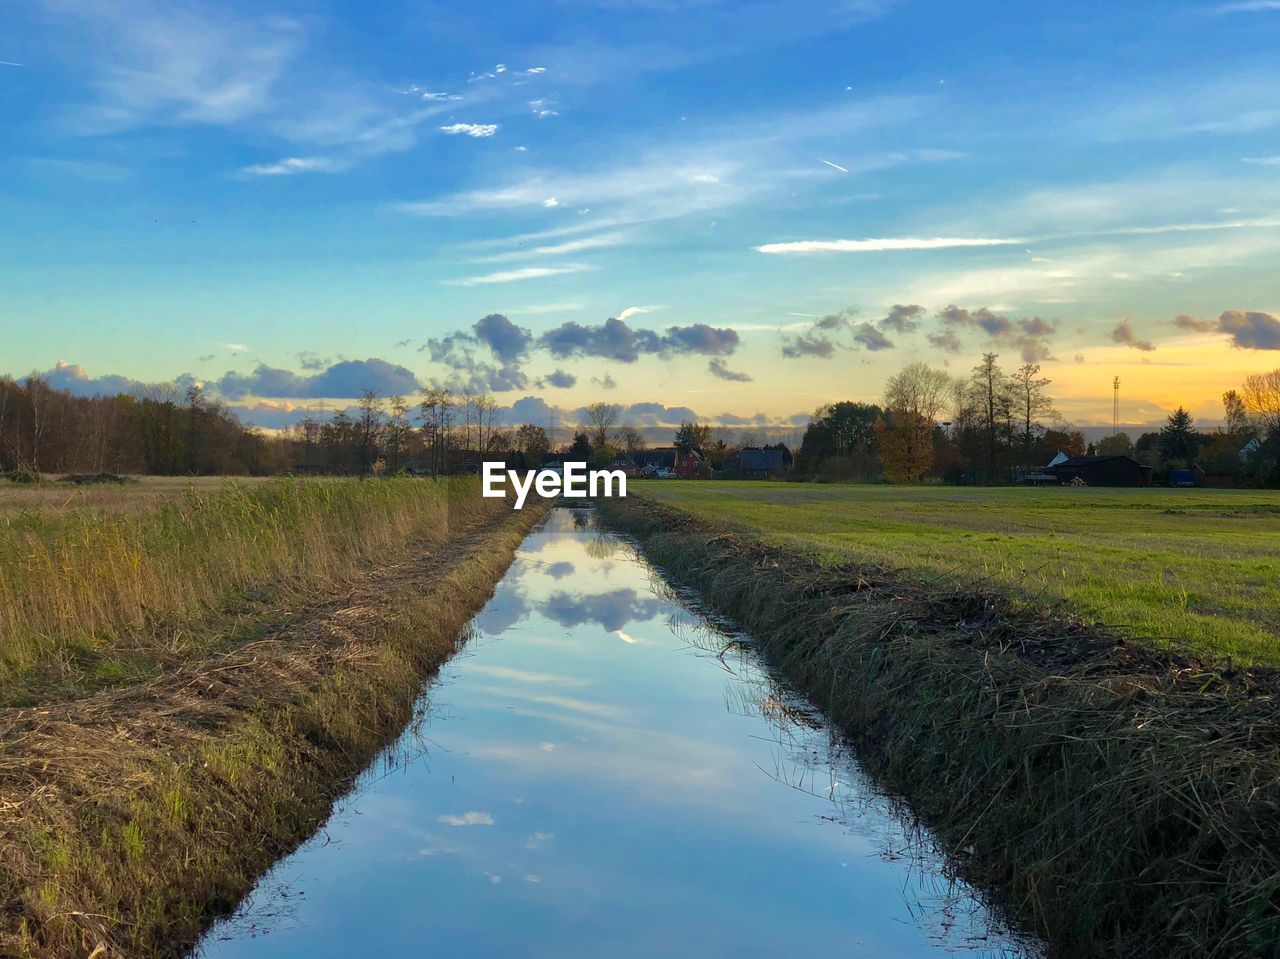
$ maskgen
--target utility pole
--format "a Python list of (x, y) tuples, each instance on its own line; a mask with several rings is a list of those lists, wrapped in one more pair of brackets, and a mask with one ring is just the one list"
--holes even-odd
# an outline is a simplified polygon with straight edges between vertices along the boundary
[(1118, 432), (1118, 427), (1120, 395), (1120, 379), (1117, 375), (1113, 380), (1113, 436)]

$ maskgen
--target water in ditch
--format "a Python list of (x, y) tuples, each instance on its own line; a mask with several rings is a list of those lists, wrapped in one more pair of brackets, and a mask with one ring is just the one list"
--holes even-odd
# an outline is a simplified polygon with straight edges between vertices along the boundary
[(233, 917), (212, 929), (197, 952), (204, 959), (353, 956), (616, 957), (940, 956), (1031, 957), (1040, 950), (1006, 931), (970, 888), (951, 880), (928, 835), (904, 821), (891, 798), (879, 793), (812, 710), (775, 680), (750, 651), (749, 639), (717, 625), (666, 587), (629, 543), (601, 530), (590, 511), (560, 508), (531, 533), (474, 626), (471, 641), (423, 692), (421, 719), (374, 765), (315, 837), (277, 865)]

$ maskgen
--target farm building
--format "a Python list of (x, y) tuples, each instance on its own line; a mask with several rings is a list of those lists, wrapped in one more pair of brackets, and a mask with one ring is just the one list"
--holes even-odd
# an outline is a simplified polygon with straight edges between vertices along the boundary
[(760, 448), (744, 448), (738, 452), (737, 467), (743, 478), (764, 479), (783, 476), (792, 469), (793, 456), (785, 444)]
[(704, 459), (700, 451), (696, 450), (681, 452), (675, 447), (659, 447), (636, 452), (633, 457), (645, 473), (660, 473), (683, 477), (692, 477), (702, 472)]
[(1044, 470), (1055, 476), (1060, 483), (1069, 484), (1079, 481), (1089, 486), (1112, 487), (1147, 487), (1152, 485), (1152, 469), (1125, 455), (1095, 455), (1070, 457)]

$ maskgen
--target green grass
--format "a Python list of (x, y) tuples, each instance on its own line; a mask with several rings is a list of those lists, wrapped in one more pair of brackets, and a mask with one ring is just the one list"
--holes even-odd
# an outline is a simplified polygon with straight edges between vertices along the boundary
[(1117, 627), (1134, 639), (1157, 645), (1177, 643), (1204, 657), (1280, 665), (1280, 493), (1270, 491), (1131, 489), (996, 489), (825, 485), (761, 482), (654, 481), (634, 484), (633, 491), (684, 509), (703, 519), (759, 535), (770, 542), (814, 554), (826, 562), (869, 562), (887, 565), (916, 577), (980, 578), (1023, 599), (1041, 603), (1063, 602), (1081, 618)]

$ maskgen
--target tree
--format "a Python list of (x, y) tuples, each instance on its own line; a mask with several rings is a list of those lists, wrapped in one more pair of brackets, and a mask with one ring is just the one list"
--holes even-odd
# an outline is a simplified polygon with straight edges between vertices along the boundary
[(796, 462), (797, 468), (801, 473), (836, 478), (868, 477), (878, 472), (875, 460), (877, 445), (875, 425), (882, 412), (877, 405), (843, 401), (820, 407), (815, 411), (802, 438)]
[(436, 476), (448, 471), (448, 452), (456, 414), (456, 402), (448, 389), (434, 387), (426, 391), (419, 407), (421, 419), (420, 431), (431, 473)]
[(998, 353), (985, 353), (981, 361), (973, 370), (969, 394), (977, 407), (983, 439), (987, 473), (986, 482), (994, 482), (998, 473), (998, 464), (1001, 441), (1001, 423), (1010, 423), (1013, 407), (1013, 398), (1009, 381), (997, 363)]
[(1181, 406), (1170, 415), (1166, 426), (1162, 427), (1159, 434), (1159, 447), (1161, 455), (1167, 462), (1188, 464), (1195, 458), (1199, 448), (1199, 434), (1195, 431), (1191, 414)]
[(933, 463), (933, 434), (937, 416), (944, 406), (953, 381), (944, 371), (934, 369), (923, 363), (915, 363), (907, 366), (888, 380), (885, 391), (885, 413), (877, 423), (876, 432), (881, 458), (887, 477), (899, 481), (918, 482)]
[(709, 426), (697, 424), (696, 422), (682, 421), (674, 436), (674, 445), (679, 453), (686, 454), (694, 450), (701, 451), (711, 444), (711, 430)]
[(915, 483), (921, 481), (932, 465), (934, 452), (932, 443), (928, 441), (933, 431), (930, 423), (925, 417), (907, 410), (892, 409), (878, 421), (875, 427), (885, 477), (889, 482), (902, 483)]
[(524, 424), (516, 429), (513, 441), (515, 447), (525, 458), (527, 468), (535, 468), (541, 465), (544, 457), (550, 450), (550, 441), (546, 432), (542, 427), (535, 424)]
[(605, 402), (597, 402), (589, 405), (585, 408), (587, 423), (588, 435), (593, 449), (603, 447), (609, 444), (611, 437), (611, 431), (621, 412), (621, 407)]
[(1120, 432), (1113, 435), (1106, 437), (1099, 441), (1096, 448), (1098, 453), (1104, 455), (1128, 455), (1133, 451), (1134, 445), (1132, 439), (1127, 433)]
[(1243, 388), (1243, 402), (1253, 425), (1264, 440), (1280, 434), (1280, 368), (1267, 373), (1249, 375), (1246, 379)]
[(1235, 436), (1241, 436), (1251, 432), (1251, 426), (1245, 402), (1236, 390), (1229, 390), (1223, 394), (1224, 416), (1224, 425), (1226, 433)]
[(1020, 438), (1024, 466), (1029, 465), (1031, 452), (1036, 436), (1042, 428), (1040, 420), (1054, 416), (1053, 403), (1045, 390), (1052, 381), (1039, 376), (1040, 365), (1027, 363), (1020, 367), (1010, 378), (1010, 385), (1014, 398), (1021, 433)]
[(592, 452), (592, 448), (590, 438), (587, 433), (579, 431), (575, 435), (572, 444), (569, 446), (566, 454), (571, 461), (578, 462), (584, 462), (588, 460)]
[(374, 390), (367, 389), (362, 391), (357, 406), (358, 414), (354, 436), (354, 448), (358, 470), (363, 474), (371, 471), (377, 456), (383, 420), (382, 402)]
[(615, 438), (618, 445), (628, 456), (633, 458), (639, 453), (647, 449), (647, 444), (641, 432), (635, 427), (628, 425), (621, 428)]
[(383, 432), (387, 466), (387, 470), (394, 475), (402, 470), (409, 455), (413, 434), (413, 429), (408, 418), (408, 407), (403, 397), (395, 396), (388, 401), (389, 412)]

